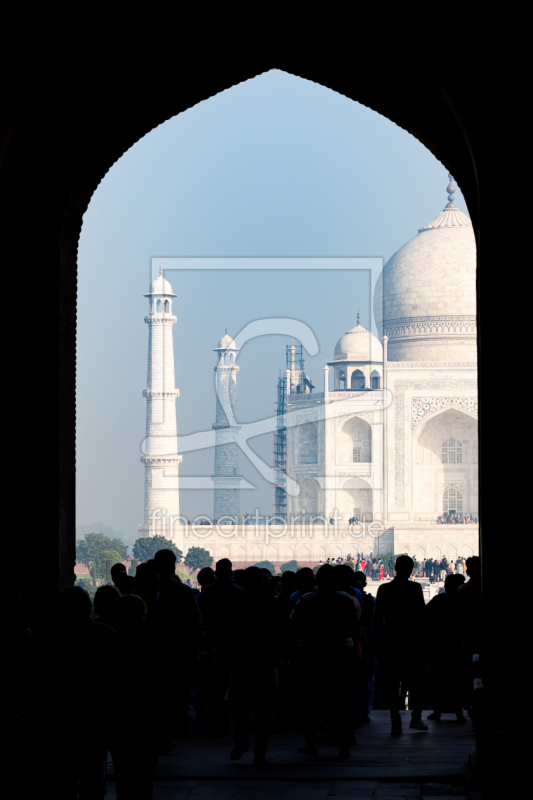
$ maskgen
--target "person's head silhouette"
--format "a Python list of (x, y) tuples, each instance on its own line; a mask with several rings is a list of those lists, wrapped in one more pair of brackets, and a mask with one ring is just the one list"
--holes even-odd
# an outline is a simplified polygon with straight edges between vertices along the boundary
[[(316, 583), (316, 579), (312, 569), (308, 567), (304, 567), (296, 572), (296, 582), (298, 590), (301, 596), (314, 590)], [(319, 568), (323, 570), (323, 567)]]
[(334, 571), (337, 568), (330, 564), (324, 564), (317, 572), (316, 577), (317, 587), (319, 591), (333, 591), (335, 587)]
[(344, 564), (340, 564), (335, 567), (333, 575), (334, 586), (339, 591), (349, 593), (352, 585), (352, 581), (354, 574), (351, 568)]
[(227, 578), (233, 576), (232, 563), (228, 558), (224, 558), (216, 562), (216, 570), (215, 570), (217, 578)]
[(119, 562), (111, 567), (111, 578), (114, 585), (120, 592), (122, 595), (127, 591), (128, 577), (127, 573), (126, 568), (123, 563)]
[(457, 590), (465, 581), (464, 575), (456, 573), (457, 574), (451, 574), (446, 577), (444, 583), (445, 593), (448, 595), (453, 596)]
[(296, 574), (291, 570), (287, 570), (282, 573), (281, 580), (281, 589), (283, 594), (291, 594), (296, 591), (298, 587), (296, 578)]
[(214, 570), (210, 567), (205, 567), (200, 570), (197, 575), (197, 581), (201, 588), (202, 588), (215, 582), (216, 576)]
[(481, 576), (481, 564), (479, 556), (472, 556), (466, 559), (466, 572), (470, 579), (478, 580)]
[(162, 549), (157, 551), (154, 557), (155, 566), (160, 577), (164, 580), (175, 576), (176, 556), (172, 550), (168, 549)]
[(366, 587), (367, 583), (367, 579), (365, 573), (361, 571), (354, 572), (353, 585), (358, 588), (362, 591)]
[(413, 571), (414, 564), (412, 558), (407, 555), (400, 555), (396, 561), (396, 568), (395, 566), (397, 577), (403, 579), (408, 579)]
[(97, 589), (94, 598), (94, 606), (95, 616), (107, 621), (112, 614), (117, 601), (122, 596), (119, 590), (116, 586), (110, 585), (103, 585)]
[(120, 579), (120, 576), (126, 574), (126, 568), (124, 564), (120, 562), (118, 562), (111, 567), (111, 577), (114, 584), (117, 585), (117, 579)]

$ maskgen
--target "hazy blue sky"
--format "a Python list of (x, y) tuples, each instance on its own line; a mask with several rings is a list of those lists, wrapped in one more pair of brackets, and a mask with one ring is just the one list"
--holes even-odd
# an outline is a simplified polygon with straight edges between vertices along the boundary
[[(95, 194), (84, 218), (79, 250), (77, 401), (77, 523), (104, 522), (132, 541), (143, 518), (143, 468), (139, 459), (145, 430), (145, 398), (148, 329), (143, 320), (152, 259), (171, 257), (389, 257), (441, 211), (446, 203), (447, 171), (417, 140), (378, 114), (321, 86), (278, 71), (271, 71), (206, 101), (160, 126), (131, 148), (109, 172)], [(306, 358), (306, 370), (320, 392), (324, 359), (331, 359), (337, 340), (355, 324), (358, 307), (363, 325), (370, 326), (369, 271), (211, 271), (188, 269), (166, 274), (176, 292), (174, 337), (176, 384), (182, 394), (176, 404), (179, 434), (208, 429), (214, 420), (214, 351), (226, 325), (233, 336), (249, 321), (269, 317), (292, 317), (307, 323), (316, 334), (321, 349), (315, 358)], [(239, 422), (261, 419), (273, 413), (278, 369), (284, 366), (286, 336), (261, 337), (246, 344), (239, 358)], [(258, 490), (242, 492), (242, 511), (272, 512), (272, 489), (243, 456), (241, 472)], [(208, 449), (186, 455), (180, 469), (183, 475), (211, 475), (215, 453)], [(212, 491), (181, 492), (182, 514), (212, 514)], [(271, 435), (252, 439), (251, 446), (271, 464)], [(461, 191), (456, 191), (456, 204), (468, 214)]]

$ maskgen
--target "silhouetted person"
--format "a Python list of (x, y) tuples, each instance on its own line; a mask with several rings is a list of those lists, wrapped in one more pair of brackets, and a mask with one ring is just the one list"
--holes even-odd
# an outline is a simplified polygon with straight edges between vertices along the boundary
[(95, 621), (107, 624), (114, 628), (113, 614), (114, 608), (118, 599), (122, 594), (115, 585), (103, 585), (98, 588), (94, 597), (94, 615)]
[(463, 654), (460, 635), (460, 620), (457, 590), (464, 582), (464, 576), (457, 574), (447, 576), (445, 580), (445, 593), (433, 597), (426, 607), (426, 638), (431, 680), (431, 694), (433, 713), (427, 717), (431, 720), (440, 720), (442, 713), (455, 713), (459, 722), (466, 722), (462, 708), (462, 692), (461, 679)]
[(361, 619), (362, 609), (361, 610), (362, 596), (360, 589), (354, 586), (354, 571), (344, 563), (337, 565), (333, 574), (333, 582), (334, 588), (338, 591), (345, 592), (353, 597), (359, 620)]
[(163, 549), (156, 552), (154, 562), (159, 577), (158, 586), (159, 592), (167, 596), (175, 602), (185, 628), (187, 654), (191, 662), (195, 661), (197, 652), (202, 641), (202, 635), (201, 620), (195, 596), (191, 589), (182, 582), (175, 572), (176, 568), (176, 555), (171, 549)]
[(353, 735), (353, 678), (355, 666), (355, 645), (359, 629), (357, 609), (352, 596), (344, 592), (336, 591), (334, 583), (334, 571), (339, 568), (325, 564), (316, 572), (317, 591), (304, 594), (294, 608), (289, 621), (294, 628), (296, 636), (296, 656), (297, 670), (304, 695), (305, 731), (305, 746), (299, 751), (309, 754), (315, 754), (321, 712), (326, 717), (331, 731), (335, 731), (340, 745), (339, 757), (346, 758), (350, 756), (349, 745)]
[(125, 588), (127, 583), (124, 579), (128, 577), (125, 565), (120, 562), (115, 564), (111, 568), (111, 578), (113, 583), (119, 590), (121, 594), (126, 593)]
[[(105, 790), (105, 768), (109, 734), (108, 721), (109, 675), (114, 675), (115, 667), (116, 632), (107, 625), (96, 622), (90, 619), (92, 605), (89, 595), (83, 588), (75, 586), (64, 590), (59, 596), (57, 606), (57, 617), (60, 624), (48, 633), (44, 642), (47, 676), (45, 705), (48, 704), (47, 717), (57, 734), (61, 761), (57, 769), (58, 785), (54, 787), (54, 797), (75, 799), (79, 781), (80, 798), (102, 798)], [(81, 692), (89, 712), (85, 717), (82, 725), (74, 725), (73, 704)], [(95, 667), (99, 662), (105, 665), (105, 669)]]
[(281, 653), (283, 629), (283, 619), (281, 607), (266, 591), (268, 578), (256, 567), (250, 567), (245, 571), (244, 580), (245, 592), (239, 595), (233, 603), (227, 629), (227, 652), (230, 669), (229, 676), (228, 705), (235, 746), (230, 755), (233, 760), (239, 759), (249, 748), (250, 718), (252, 713), (255, 721), (254, 765), (267, 764), (265, 757), (273, 714), (277, 699), (278, 676), (277, 669)]
[(206, 567), (198, 571), (197, 577), (197, 581), (200, 587), (200, 591), (204, 589), (204, 587), (208, 586), (214, 583), (216, 579), (216, 575), (214, 570), (210, 567)]
[(227, 649), (228, 633), (227, 627), (231, 618), (233, 606), (237, 598), (245, 591), (234, 582), (232, 564), (229, 559), (221, 559), (216, 564), (216, 579), (214, 583), (203, 588), (198, 599), (198, 604), (205, 626), (207, 640), (208, 654), (211, 664), (208, 670), (212, 677), (210, 682), (211, 698), (207, 708), (213, 720), (218, 720), (218, 724), (222, 724), (227, 717), (227, 710), (224, 698), (228, 687), (229, 677), (229, 665)]
[[(198, 665), (196, 685), (196, 721), (202, 721), (206, 719), (208, 707), (210, 707), (212, 695), (212, 687), (213, 683), (216, 679), (214, 658), (212, 648), (209, 647), (206, 636), (204, 636), (204, 643), (198, 657)], [(197, 603), (204, 588), (214, 583), (216, 579), (215, 571), (210, 567), (205, 567), (198, 572), (197, 579), (201, 591), (196, 594), (195, 599)], [(202, 624), (205, 632), (205, 625), (202, 619)]]
[(127, 574), (125, 566), (121, 563), (116, 563), (111, 568), (111, 576), (114, 586), (119, 590), (121, 594), (135, 593), (135, 580), (133, 576)]
[(288, 619), (292, 611), (293, 605), (291, 601), (291, 595), (297, 591), (298, 586), (295, 572), (287, 570), (282, 574), (281, 581), (281, 591), (278, 596), (277, 600), (281, 607), (284, 615)]
[(160, 692), (157, 687), (160, 680), (161, 661), (153, 646), (153, 637), (146, 624), (147, 610), (145, 601), (139, 595), (130, 595), (119, 597), (114, 610), (114, 617), (117, 633), (118, 660), (120, 665), (120, 686), (124, 699), (122, 703), (109, 705), (107, 713), (110, 717), (110, 750), (116, 778), (117, 800), (152, 800), (153, 780), (158, 757), (158, 748), (160, 736)]
[(392, 734), (402, 734), (402, 726), (400, 713), (401, 701), (401, 693), (409, 691), (412, 710), (410, 727), (419, 730), (427, 730), (428, 726), (421, 720), (424, 665), (422, 641), (425, 616), (425, 606), (422, 588), (418, 583), (409, 580), (413, 567), (413, 560), (408, 555), (400, 555), (396, 561), (396, 576), (390, 583), (380, 586), (377, 593), (374, 617), (372, 639), (374, 654), (379, 655), (381, 651), (380, 641), (383, 628), (385, 635), (384, 662), (387, 703), (390, 709)]
[(222, 649), (225, 638), (225, 626), (228, 620), (228, 613), (236, 597), (245, 590), (234, 582), (232, 564), (229, 559), (221, 559), (216, 564), (216, 579), (214, 583), (204, 587), (198, 600), (198, 605), (206, 627), (208, 638), (214, 646)]
[[(135, 578), (138, 593), (145, 602), (147, 610), (145, 626), (151, 649), (158, 664), (158, 669), (165, 674), (172, 674), (175, 685), (175, 691), (161, 699), (160, 706), (159, 744), (161, 752), (176, 746), (172, 734), (172, 727), (187, 726), (188, 695), (191, 687), (190, 669), (188, 661), (188, 636), (187, 621), (182, 608), (169, 595), (161, 590), (161, 582), (155, 560), (151, 560), (138, 566)], [(190, 594), (190, 600), (198, 612), (194, 598)]]
[(481, 562), (479, 556), (472, 556), (466, 559), (465, 567), (468, 581), (458, 588), (457, 595), (461, 624), (461, 633), (463, 653), (463, 679), (464, 707), (470, 708), (473, 698), (473, 679), (472, 656), (479, 653), (480, 647), (481, 601)]
[(362, 598), (361, 608), (362, 614), (360, 623), (361, 631), (361, 665), (359, 677), (360, 686), (356, 687), (356, 697), (358, 704), (356, 711), (360, 718), (361, 723), (370, 722), (370, 712), (373, 706), (374, 690), (374, 660), (371, 649), (371, 643), (372, 627), (375, 603), (375, 598), (365, 591), (367, 580), (363, 572), (359, 571), (354, 573), (354, 585), (361, 592)]
[(296, 581), (297, 589), (291, 596), (291, 600), (293, 607), (294, 607), (300, 598), (307, 593), (315, 591), (317, 587), (316, 577), (311, 568), (306, 567), (296, 571)]

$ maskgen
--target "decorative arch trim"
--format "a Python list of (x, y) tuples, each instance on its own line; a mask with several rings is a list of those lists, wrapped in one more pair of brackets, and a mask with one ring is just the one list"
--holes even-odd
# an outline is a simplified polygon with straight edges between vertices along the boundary
[(416, 429), (422, 421), (426, 422), (428, 417), (432, 417), (452, 407), (467, 414), (475, 419), (478, 417), (478, 403), (477, 398), (452, 398), (440, 397), (438, 398), (412, 398), (411, 407), (411, 427), (412, 431)]

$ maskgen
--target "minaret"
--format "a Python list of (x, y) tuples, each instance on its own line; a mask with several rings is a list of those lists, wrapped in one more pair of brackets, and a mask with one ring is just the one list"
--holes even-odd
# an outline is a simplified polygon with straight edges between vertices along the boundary
[[(238, 518), (240, 514), (240, 487), (241, 477), (239, 473), (239, 447), (236, 441), (240, 428), (235, 419), (237, 404), (237, 384), (236, 379), (239, 368), (236, 364), (237, 350), (234, 342), (228, 334), (227, 330), (215, 350), (219, 358), (215, 367), (216, 405), (216, 421), (212, 427), (216, 431), (215, 448), (215, 465), (213, 478), (214, 486), (214, 520), (220, 520), (224, 517)], [(231, 524), (229, 519), (225, 524)]]
[(145, 467), (145, 501), (144, 524), (139, 527), (139, 536), (162, 535), (169, 539), (174, 526), (179, 524), (178, 467), (182, 460), (177, 451), (177, 431), (175, 402), (180, 393), (175, 387), (172, 327), (178, 320), (172, 313), (172, 298), (176, 297), (169, 282), (163, 278), (161, 266), (160, 273), (145, 296), (149, 298), (149, 314), (144, 318), (149, 327), (147, 388), (142, 391), (147, 400), (146, 435), (144, 454), (141, 459)]

